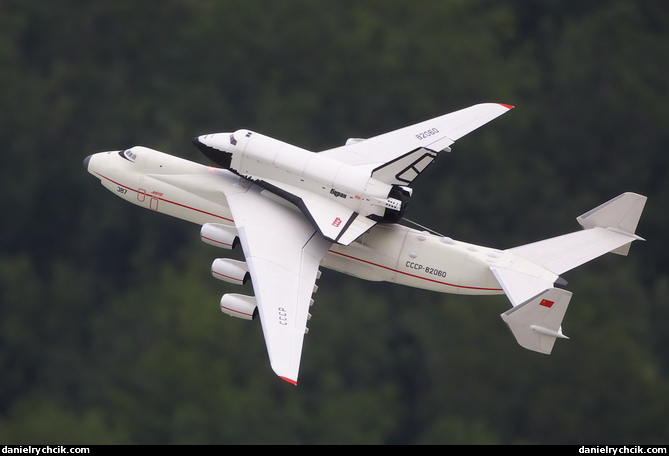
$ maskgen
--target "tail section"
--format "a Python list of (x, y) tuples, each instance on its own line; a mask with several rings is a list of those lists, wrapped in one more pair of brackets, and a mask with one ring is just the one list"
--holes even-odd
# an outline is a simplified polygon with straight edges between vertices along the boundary
[(556, 288), (550, 288), (525, 302), (501, 314), (501, 318), (506, 322), (519, 344), (524, 348), (546, 354), (550, 354), (557, 338), (568, 339), (561, 331), (561, 324), (572, 296), (571, 292)]
[(609, 252), (627, 255), (631, 241), (644, 239), (634, 234), (647, 197), (633, 193), (625, 193), (580, 216), (577, 220), (584, 230), (510, 249), (509, 251), (514, 254), (559, 275)]
[(585, 213), (577, 218), (578, 223), (586, 229), (597, 227), (601, 227), (618, 230), (633, 236), (636, 229), (647, 198), (644, 196), (628, 192), (622, 194), (603, 204)]
[[(640, 217), (645, 205), (647, 198), (644, 196), (628, 192), (617, 197), (578, 217), (577, 218), (578, 223), (586, 229), (597, 227), (603, 227), (615, 232), (628, 235), (636, 239), (642, 240), (643, 239), (634, 234), (636, 230)], [(610, 252), (626, 256), (628, 253), (632, 241), (618, 248)]]
[(581, 215), (576, 219), (584, 230), (509, 249), (491, 269), (513, 306), (500, 316), (508, 325), (520, 345), (530, 350), (550, 354), (557, 338), (566, 338), (562, 333), (560, 326), (573, 293), (562, 289), (553, 288), (554, 284), (566, 285), (559, 275), (609, 252), (627, 255), (631, 243), (636, 240), (644, 240), (635, 233), (647, 197), (633, 193), (625, 193)]

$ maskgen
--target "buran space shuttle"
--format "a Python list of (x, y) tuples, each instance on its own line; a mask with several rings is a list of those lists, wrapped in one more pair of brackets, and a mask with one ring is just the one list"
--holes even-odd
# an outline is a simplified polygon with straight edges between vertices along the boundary
[(354, 138), (349, 139), (344, 147), (315, 153), (248, 130), (239, 130), (233, 133), (221, 133), (199, 136), (193, 143), (214, 162), (298, 207), (327, 240), (343, 245), (348, 245), (379, 222), (397, 222), (403, 218), (411, 192), (410, 183), (434, 161), (440, 151), (450, 151), (449, 146), (457, 139), (509, 110), (512, 106), (496, 104), (482, 104), (384, 135), (378, 136), (369, 142)]

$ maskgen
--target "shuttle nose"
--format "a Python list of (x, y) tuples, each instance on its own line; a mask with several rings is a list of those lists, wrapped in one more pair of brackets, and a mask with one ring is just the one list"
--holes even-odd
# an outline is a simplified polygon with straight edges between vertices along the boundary
[(224, 168), (229, 169), (231, 164), (232, 154), (216, 148), (209, 145), (203, 141), (207, 141), (207, 135), (193, 138), (193, 144), (206, 156), (211, 160)]
[(90, 162), (91, 154), (84, 159), (83, 164), (85, 169), (88, 170), (89, 160)]

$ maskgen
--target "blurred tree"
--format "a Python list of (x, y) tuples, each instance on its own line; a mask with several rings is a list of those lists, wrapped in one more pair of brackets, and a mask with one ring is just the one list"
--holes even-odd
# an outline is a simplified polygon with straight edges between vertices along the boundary
[[(667, 332), (669, 273), (664, 235), (668, 214), (667, 155), (663, 153), (669, 119), (667, 66), (669, 6), (656, 1), (447, 1), (203, 1), (0, 0), (0, 137), (4, 158), (0, 173), (0, 210), (5, 216), (0, 235), (0, 440), (9, 443), (364, 443), (666, 443), (669, 403)], [(141, 144), (206, 164), (189, 142), (197, 134), (248, 127), (315, 151), (338, 146), (348, 137), (367, 137), (485, 100), (517, 105), (517, 109), (459, 142), (418, 180), (409, 218), (459, 239), (505, 248), (578, 229), (572, 218), (625, 190), (650, 196), (639, 230), (649, 243), (634, 246), (628, 259), (610, 255), (566, 276), (574, 293), (564, 331), (574, 339), (559, 344), (550, 358), (521, 350), (497, 316), (509, 306), (507, 299), (448, 296), (386, 284), (366, 283), (335, 273), (324, 273), (305, 347), (299, 387), (291, 389), (271, 374), (259, 325), (220, 317), (216, 302), (230, 287), (211, 280), (207, 264), (220, 253), (198, 242), (196, 226), (145, 211), (112, 197), (81, 169), (81, 160), (90, 153)]]

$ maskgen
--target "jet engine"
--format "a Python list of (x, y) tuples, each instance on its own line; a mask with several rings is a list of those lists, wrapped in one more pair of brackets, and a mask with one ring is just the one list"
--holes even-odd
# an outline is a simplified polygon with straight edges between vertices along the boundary
[(245, 262), (226, 258), (221, 258), (214, 260), (211, 267), (212, 275), (218, 279), (229, 283), (238, 284), (245, 284), (250, 277), (248, 268)]
[(222, 312), (233, 317), (249, 320), (253, 320), (257, 317), (258, 313), (255, 297), (239, 294), (230, 293), (224, 295), (221, 299), (220, 304)]
[(220, 224), (210, 223), (205, 223), (201, 229), (201, 240), (210, 245), (230, 250), (235, 248), (239, 244), (239, 240), (236, 229), (235, 227)]

